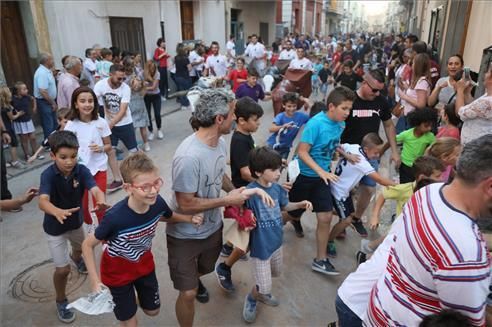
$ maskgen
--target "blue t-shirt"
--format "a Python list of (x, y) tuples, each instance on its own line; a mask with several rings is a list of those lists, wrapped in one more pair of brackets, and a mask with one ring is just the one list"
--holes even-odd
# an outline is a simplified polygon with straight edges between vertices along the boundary
[[(309, 153), (312, 158), (320, 167), (326, 171), (330, 171), (330, 165), (333, 154), (340, 142), (340, 138), (345, 126), (345, 122), (337, 122), (332, 120), (328, 117), (326, 112), (320, 112), (309, 120), (302, 134), (300, 142), (306, 143), (312, 145)], [(318, 177), (317, 173), (310, 168), (301, 160), (299, 160), (300, 174), (310, 177)]]
[(271, 208), (264, 204), (260, 197), (255, 195), (246, 201), (246, 206), (253, 211), (257, 221), (257, 227), (251, 231), (250, 238), (250, 255), (261, 260), (267, 260), (282, 245), (283, 231), (283, 225), (281, 213), (281, 208), (285, 207), (288, 203), (288, 198), (287, 193), (280, 185), (273, 183), (271, 187), (266, 188), (256, 182), (252, 182), (246, 188), (260, 188), (270, 195), (275, 202), (275, 206)]
[(276, 150), (287, 150), (291, 148), (292, 144), (300, 129), (309, 119), (309, 116), (304, 113), (296, 111), (292, 117), (288, 117), (284, 112), (280, 113), (274, 118), (273, 123), (278, 126), (281, 126), (287, 123), (292, 123), (292, 127), (285, 130), (279, 135), (278, 131), (270, 135), (266, 143)]
[(317, 81), (319, 72), (323, 69), (323, 64), (319, 63), (315, 64), (313, 64), (313, 70), (312, 81)]
[(61, 225), (54, 216), (45, 213), (43, 225), (44, 230), (47, 234), (55, 236), (60, 235), (68, 231), (77, 229), (81, 226), (83, 221), (82, 214), (83, 210), (81, 204), (84, 192), (84, 190), (89, 190), (96, 186), (94, 178), (87, 167), (77, 163), (70, 175), (65, 177), (54, 163), (42, 172), (40, 182), (39, 195), (44, 194), (48, 195), (52, 204), (58, 208), (65, 209), (80, 207), (80, 210), (74, 213), (65, 220)]
[(53, 75), (52, 71), (43, 65), (40, 65), (36, 71), (34, 75), (34, 81), (33, 79), (34, 86), (33, 88), (34, 92), (34, 96), (39, 99), (43, 98), (39, 90), (40, 89), (47, 90), (49, 97), (54, 100), (57, 95), (57, 89), (55, 79)]

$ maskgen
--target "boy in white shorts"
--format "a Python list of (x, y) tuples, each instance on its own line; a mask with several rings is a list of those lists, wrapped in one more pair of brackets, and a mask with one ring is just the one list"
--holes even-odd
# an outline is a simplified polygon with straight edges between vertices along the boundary
[[(81, 206), (82, 198), (86, 188), (96, 199), (95, 210), (101, 210), (107, 208), (104, 194), (97, 186), (88, 168), (77, 163), (78, 143), (77, 138), (73, 132), (65, 131), (59, 131), (50, 135), (48, 140), (51, 151), (50, 155), (54, 164), (45, 169), (41, 175), (39, 194), (39, 208), (45, 213), (43, 225), (49, 248), (55, 267), (53, 279), (56, 293), (56, 306), (59, 320), (65, 323), (72, 323), (75, 319), (75, 313), (67, 308), (66, 288), (68, 276), (70, 272), (70, 261), (76, 263), (79, 273), (87, 273), (81, 254), (81, 245), (84, 239), (83, 222)], [(67, 242), (71, 242), (72, 252), (70, 256)]]

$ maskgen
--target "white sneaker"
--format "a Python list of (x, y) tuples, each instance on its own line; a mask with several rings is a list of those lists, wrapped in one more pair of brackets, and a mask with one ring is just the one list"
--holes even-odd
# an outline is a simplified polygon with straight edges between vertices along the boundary
[(167, 98), (162, 96), (161, 97), (161, 101), (163, 102), (167, 101)]
[(144, 143), (144, 144), (143, 148), (145, 152), (149, 152), (150, 151), (150, 147), (148, 143)]
[(164, 137), (164, 136), (161, 130), (158, 130), (158, 134), (157, 135), (158, 139), (163, 139)]
[(151, 131), (148, 136), (148, 140), (150, 141), (154, 140), (154, 135)]

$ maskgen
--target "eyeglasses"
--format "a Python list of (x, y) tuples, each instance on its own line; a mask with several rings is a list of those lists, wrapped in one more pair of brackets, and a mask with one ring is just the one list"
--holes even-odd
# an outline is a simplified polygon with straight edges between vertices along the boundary
[(144, 192), (145, 193), (150, 193), (152, 190), (152, 188), (155, 188), (156, 191), (159, 191), (163, 184), (163, 182), (162, 178), (158, 178), (152, 183), (148, 183), (140, 185), (137, 185), (131, 184), (131, 186), (140, 190)]
[(375, 88), (372, 86), (370, 84), (366, 79), (365, 81), (367, 85), (368, 85), (372, 92), (373, 93), (375, 94), (382, 91), (382, 89)]

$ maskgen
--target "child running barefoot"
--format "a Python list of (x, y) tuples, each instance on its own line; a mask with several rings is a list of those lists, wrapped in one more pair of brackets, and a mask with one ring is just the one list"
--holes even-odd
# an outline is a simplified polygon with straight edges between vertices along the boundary
[[(111, 132), (108, 124), (105, 119), (99, 116), (98, 111), (98, 102), (94, 92), (88, 87), (79, 87), (73, 91), (71, 102), (71, 110), (69, 120), (65, 126), (65, 130), (74, 132), (77, 137), (79, 145), (79, 162), (89, 169), (97, 185), (102, 192), (106, 194), (108, 158), (107, 153), (112, 150), (110, 140), (110, 136)], [(92, 225), (99, 223), (93, 221), (91, 214), (95, 200), (92, 196), (91, 200), (86, 190), (83, 197), (83, 215), (85, 224)], [(103, 217), (105, 212), (102, 210), (96, 213), (99, 222)]]
[[(31, 118), (37, 111), (36, 102), (34, 98), (28, 94), (28, 88), (24, 82), (17, 82), (14, 86), (14, 95), (12, 99), (12, 105), (18, 114), (23, 113), (13, 121), (13, 127), (16, 134), (20, 136), (22, 149), (23, 149), (25, 160), (29, 160), (29, 157), (34, 154), (37, 149), (36, 138), (34, 133), (35, 129)], [(42, 160), (45, 156), (38, 155), (38, 159)], [(32, 152), (29, 151), (29, 144), (30, 143)]]
[[(115, 304), (114, 313), (121, 326), (137, 326), (136, 313), (139, 305), (147, 316), (155, 316), (159, 313), (160, 303), (158, 283), (155, 271), (155, 265), (151, 249), (158, 222), (182, 222), (194, 224), (197, 228), (201, 225), (203, 217), (199, 215), (194, 216), (175, 213), (170, 209), (165, 201), (158, 193), (164, 182), (159, 175), (159, 171), (150, 158), (142, 153), (135, 153), (124, 159), (120, 167), (124, 183), (123, 189), (127, 192), (127, 197), (116, 204), (108, 211), (101, 223), (96, 229), (94, 234), (89, 234), (83, 243), (82, 248), (93, 292), (97, 293), (101, 291), (101, 283), (109, 288)], [(101, 276), (100, 280), (96, 267), (94, 248), (103, 241), (107, 241), (107, 246), (103, 252), (100, 266)]]
[[(67, 280), (70, 273), (70, 262), (74, 261), (80, 274), (87, 272), (82, 256), (81, 246), (84, 239), (84, 231), (82, 227), (83, 220), (80, 208), (84, 190), (89, 190), (96, 199), (95, 210), (102, 210), (107, 208), (104, 194), (97, 186), (89, 170), (84, 166), (77, 163), (77, 156), (79, 145), (74, 133), (67, 131), (58, 131), (49, 136), (50, 155), (54, 163), (42, 172), (39, 193), (39, 208), (45, 213), (43, 227), (55, 268), (53, 279), (56, 295), (56, 304), (58, 319), (66, 324), (75, 321), (75, 313), (67, 308), (68, 303), (66, 295)], [(68, 242), (71, 244), (73, 254), (69, 255)]]
[(312, 203), (306, 200), (294, 203), (288, 201), (287, 193), (277, 182), (280, 176), (280, 169), (282, 165), (282, 159), (277, 152), (267, 147), (261, 147), (250, 151), (249, 166), (252, 176), (258, 179), (248, 185), (247, 189), (258, 188), (265, 191), (276, 202), (273, 207), (266, 206), (258, 195), (253, 196), (246, 202), (246, 206), (253, 211), (256, 218), (256, 227), (250, 233), (250, 246), (254, 277), (256, 284), (246, 297), (243, 309), (243, 319), (250, 324), (256, 320), (257, 301), (272, 306), (277, 306), (280, 302), (271, 294), (272, 286), (272, 277), (280, 276), (282, 263), (282, 252), (283, 226), (281, 210), (312, 209)]

